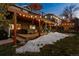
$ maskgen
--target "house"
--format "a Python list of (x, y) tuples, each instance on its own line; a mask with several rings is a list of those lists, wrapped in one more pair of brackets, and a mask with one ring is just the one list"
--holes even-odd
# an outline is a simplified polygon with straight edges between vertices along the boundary
[(63, 30), (66, 31), (72, 31), (70, 32), (74, 31), (75, 23), (73, 20), (67, 21), (69, 20), (62, 20), (61, 25), (60, 23), (60, 27), (63, 27)]
[[(18, 34), (20, 29), (21, 30), (27, 33), (33, 33), (38, 32), (38, 29), (41, 33), (42, 31), (43, 33), (45, 26), (50, 26), (50, 30), (53, 24), (53, 22), (51, 22), (51, 21), (41, 17), (43, 16), (37, 13), (35, 13), (31, 11), (25, 9), (15, 5), (16, 6), (10, 6), (8, 9), (8, 11), (12, 13), (16, 13), (17, 17), (16, 16), (17, 20), (17, 30)], [(11, 26), (11, 30), (15, 29), (12, 27), (14, 27), (12, 23)]]
[(54, 22), (55, 27), (56, 26), (60, 26), (58, 25), (62, 23), (61, 22), (62, 19), (54, 14), (52, 14), (48, 13), (50, 14), (46, 14), (45, 13), (44, 18), (49, 20), (53, 22)]

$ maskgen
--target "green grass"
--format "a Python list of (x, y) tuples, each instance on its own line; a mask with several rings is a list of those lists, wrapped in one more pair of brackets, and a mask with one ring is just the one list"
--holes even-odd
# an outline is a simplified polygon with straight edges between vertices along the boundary
[(18, 54), (16, 55), (23, 56), (79, 56), (79, 34), (76, 35), (76, 36), (64, 38), (64, 39), (57, 40), (57, 41), (53, 43), (55, 44), (51, 44), (45, 45), (45, 46), (41, 48), (41, 52), (39, 53), (34, 52), (36, 53), (26, 52), (23, 54)]
[(67, 37), (63, 39), (58, 40), (52, 44), (50, 44), (43, 46), (40, 50), (42, 51), (39, 53), (35, 53), (37, 52), (32, 53), (30, 52), (26, 52), (23, 54), (18, 54), (16, 55), (23, 56), (79, 56), (79, 34), (76, 35), (72, 37)]
[(79, 34), (77, 34), (77, 35), (72, 37), (68, 37), (63, 39), (58, 40), (52, 44), (45, 45), (45, 46), (40, 49), (42, 51), (40, 53), (34, 52), (27, 52), (19, 54), (16, 54), (15, 49), (12, 44), (2, 45), (0, 47), (0, 56), (79, 56)]
[(15, 55), (15, 49), (12, 44), (7, 44), (5, 45), (0, 45), (0, 56), (11, 56)]
[(60, 56), (79, 56), (79, 34), (76, 35), (76, 36), (64, 38), (64, 39), (57, 40), (57, 41), (53, 43), (55, 44), (49, 45), (49, 44), (45, 46), (42, 48), (41, 47), (41, 52), (43, 55), (47, 55)]

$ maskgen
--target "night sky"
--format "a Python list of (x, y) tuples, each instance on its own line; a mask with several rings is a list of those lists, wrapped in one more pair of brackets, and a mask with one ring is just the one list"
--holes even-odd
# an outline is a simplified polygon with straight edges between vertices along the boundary
[[(52, 13), (59, 16), (63, 11), (63, 9), (67, 6), (71, 4), (72, 3), (41, 3), (42, 7), (43, 7), (41, 11), (47, 13), (45, 14), (50, 13)], [(22, 5), (29, 5), (26, 3), (20, 3), (16, 5), (24, 6)]]

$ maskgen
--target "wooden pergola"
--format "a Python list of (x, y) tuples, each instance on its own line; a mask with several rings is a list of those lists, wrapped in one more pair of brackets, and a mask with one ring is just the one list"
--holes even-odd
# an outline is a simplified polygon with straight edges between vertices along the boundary
[(39, 27), (38, 32), (40, 37), (40, 32), (41, 22), (45, 23), (47, 26), (49, 23), (50, 28), (50, 30), (53, 24), (54, 23), (50, 21), (43, 18), (42, 17), (41, 15), (36, 15), (32, 14), (27, 11), (20, 8), (14, 6), (10, 6), (8, 9), (8, 11), (15, 13), (14, 14), (13, 18), (14, 30), (14, 35), (13, 39), (14, 41), (14, 45), (16, 45), (16, 29), (17, 19), (17, 15), (22, 16), (20, 17), (29, 18), (32, 22), (34, 18), (37, 22), (38, 20), (38, 25)]

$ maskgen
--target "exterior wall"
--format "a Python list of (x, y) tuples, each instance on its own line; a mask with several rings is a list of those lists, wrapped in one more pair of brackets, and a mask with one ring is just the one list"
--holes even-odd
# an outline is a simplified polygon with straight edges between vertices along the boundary
[(29, 27), (28, 28), (29, 25), (25, 23), (21, 23), (21, 28), (24, 29), (28, 29)]
[(61, 25), (64, 29), (66, 31), (71, 30), (69, 29), (74, 28), (75, 24), (76, 23), (70, 23), (64, 22), (66, 23), (62, 23)]

